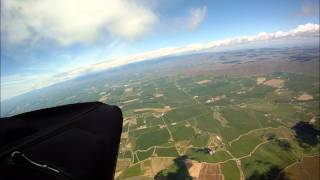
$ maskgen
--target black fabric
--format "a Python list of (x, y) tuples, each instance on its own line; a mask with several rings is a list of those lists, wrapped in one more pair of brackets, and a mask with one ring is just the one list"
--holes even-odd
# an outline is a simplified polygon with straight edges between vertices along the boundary
[[(71, 179), (80, 180), (93, 179), (98, 180), (113, 179), (122, 128), (122, 115), (121, 111), (118, 107), (106, 105), (102, 103), (94, 102), (96, 103), (85, 103), (68, 105), (26, 113), (12, 117), (0, 120), (0, 179)], [(10, 155), (17, 150), (19, 152), (29, 159), (40, 164), (45, 164), (57, 170), (62, 173), (53, 173), (37, 166), (30, 165), (22, 158), (18, 161)]]
[(29, 125), (30, 124), (25, 121), (20, 119), (10, 118), (6, 118), (0, 121), (0, 147), (4, 146), (9, 143), (13, 141), (15, 141), (22, 138), (35, 133), (37, 132), (37, 129), (29, 126)]

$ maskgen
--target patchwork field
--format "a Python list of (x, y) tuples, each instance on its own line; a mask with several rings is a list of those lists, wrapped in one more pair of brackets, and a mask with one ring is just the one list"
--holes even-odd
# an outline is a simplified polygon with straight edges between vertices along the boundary
[[(14, 114), (36, 108), (69, 103), (100, 100), (105, 103), (118, 105), (122, 110), (124, 118), (121, 141), (116, 172), (116, 179), (190, 179), (194, 177), (201, 179), (222, 179), (226, 180), (263, 179), (280, 179), (285, 177), (292, 179), (311, 179), (320, 175), (316, 169), (319, 162), (320, 139), (319, 84), (319, 58), (318, 49), (298, 49), (272, 49), (233, 51), (221, 53), (212, 53), (195, 55), (192, 59), (183, 57), (171, 60), (148, 62), (141, 68), (137, 65), (126, 67), (125, 71), (118, 69), (108, 73), (101, 74), (92, 79), (85, 79), (69, 88), (71, 93), (65, 92), (66, 87), (53, 89), (52, 97), (62, 97), (57, 100), (47, 96), (38, 95), (25, 98), (19, 104), (8, 109), (8, 114)], [(304, 54), (315, 54), (307, 61), (291, 61), (289, 56)], [(32, 108), (23, 101), (37, 99)]]
[[(299, 122), (311, 122), (315, 124), (319, 122), (319, 110), (311, 107), (315, 102), (319, 102), (319, 92), (315, 90), (309, 91), (317, 87), (302, 83), (304, 87), (295, 88), (294, 84), (299, 84), (303, 81), (308, 81), (312, 84), (317, 84), (318, 78), (311, 80), (309, 76), (281, 73), (275, 73), (258, 77), (214, 76), (210, 78), (206, 77), (188, 77), (182, 76), (174, 78), (161, 78), (161, 86), (157, 86), (154, 80), (152, 86), (148, 86), (148, 91), (157, 96), (150, 96), (147, 101), (141, 96), (141, 106), (136, 105), (128, 109), (123, 113), (135, 116), (128, 121), (136, 121), (136, 123), (128, 123), (128, 127), (124, 129), (135, 146), (131, 148), (134, 164), (130, 166), (129, 175), (136, 176), (135, 172), (139, 172), (136, 165), (155, 157), (169, 157), (174, 158), (171, 165), (166, 167), (159, 173), (153, 176), (182, 177), (180, 173), (184, 172), (188, 176), (200, 179), (252, 179), (262, 177), (272, 171), (274, 178), (281, 175), (282, 171), (285, 167), (289, 177), (299, 177), (293, 173), (287, 167), (297, 162), (306, 155), (316, 152), (319, 146), (310, 145), (300, 140), (293, 126)], [(215, 163), (219, 165), (219, 173), (210, 174), (208, 170), (203, 170), (207, 163)], [(144, 107), (144, 101), (151, 102), (156, 106)], [(179, 157), (186, 157), (181, 164)], [(210, 154), (206, 148), (211, 149), (214, 153)], [(123, 173), (127, 177), (128, 171)]]

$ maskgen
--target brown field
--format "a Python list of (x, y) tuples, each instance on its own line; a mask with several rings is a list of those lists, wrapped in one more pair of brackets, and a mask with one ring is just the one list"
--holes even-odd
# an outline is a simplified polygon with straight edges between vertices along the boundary
[(266, 79), (265, 77), (258, 77), (256, 81), (257, 83), (257, 85), (259, 85), (263, 83)]
[(151, 160), (151, 167), (152, 171), (154, 174), (154, 175), (160, 171), (167, 168), (174, 163), (173, 159), (175, 158), (171, 158), (165, 157), (167, 158), (156, 157), (152, 157)]
[(127, 139), (128, 137), (128, 132), (123, 132), (121, 135), (121, 139)]
[(267, 85), (275, 88), (279, 88), (283, 87), (284, 83), (284, 80), (278, 79), (273, 79), (266, 81), (262, 84)]
[(142, 171), (144, 172), (144, 176), (150, 177), (154, 177), (155, 174), (154, 173), (151, 167), (151, 160), (147, 160), (147, 161), (142, 162), (140, 166), (141, 166)]
[(131, 162), (131, 160), (126, 160), (128, 159), (124, 160), (125, 159), (121, 160), (123, 159), (118, 159), (117, 161), (116, 172), (121, 171), (125, 169), (130, 166)]
[(313, 100), (313, 96), (305, 92), (297, 98), (297, 100), (302, 101), (304, 101)]
[(190, 176), (197, 179), (199, 177), (200, 173), (200, 172), (202, 168), (203, 163), (199, 163), (195, 161), (187, 161), (186, 164)]
[(221, 165), (219, 164), (213, 164), (203, 163), (198, 180), (223, 180), (224, 178), (223, 174), (221, 174)]
[(286, 175), (289, 176), (290, 180), (302, 180), (300, 179), (307, 180), (319, 180), (320, 178), (320, 171), (319, 173), (320, 165), (320, 157), (318, 156), (314, 156), (316, 157), (304, 157), (302, 161), (302, 162), (297, 163), (292, 166), (291, 166), (285, 170)]

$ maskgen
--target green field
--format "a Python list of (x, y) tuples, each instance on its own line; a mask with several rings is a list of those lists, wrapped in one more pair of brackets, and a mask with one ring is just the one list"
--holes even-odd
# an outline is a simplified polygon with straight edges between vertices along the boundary
[[(247, 178), (262, 178), (272, 171), (280, 174), (280, 170), (295, 162), (303, 155), (317, 155), (320, 145), (314, 147), (307, 145), (301, 146), (295, 138), (295, 132), (290, 128), (300, 121), (307, 122), (314, 117), (319, 116), (319, 97), (318, 90), (314, 85), (317, 79), (306, 76), (283, 73), (273, 73), (265, 76), (266, 80), (279, 79), (283, 80), (284, 84), (280, 89), (266, 85), (256, 85), (256, 77), (211, 76), (196, 76), (191, 78), (183, 76), (179, 76), (175, 78), (160, 78), (150, 85), (146, 84), (135, 91), (141, 91), (144, 98), (127, 95), (125, 99), (139, 98), (140, 101), (125, 106), (127, 114), (135, 118), (136, 123), (124, 126), (129, 130), (129, 138), (132, 143), (134, 150), (144, 150), (153, 147), (147, 151), (137, 151), (138, 158), (134, 156), (134, 164), (152, 157), (178, 157), (183, 154), (187, 159), (209, 163), (221, 163), (221, 169), (224, 179), (240, 179), (240, 171), (234, 158), (238, 158), (241, 162), (241, 169)], [(162, 108), (170, 105), (170, 110), (164, 113), (150, 112), (137, 113), (133, 111), (138, 108)], [(302, 102), (296, 100), (303, 92), (310, 93), (315, 100)], [(169, 174), (179, 169), (178, 165), (173, 165), (161, 173)], [(216, 152), (212, 155), (200, 149), (210, 145)], [(129, 178), (131, 172), (138, 168), (134, 166), (134, 170), (125, 171), (122, 173)], [(314, 127), (320, 129), (317, 125), (320, 119), (315, 119)], [(121, 157), (131, 158), (129, 151)], [(302, 81), (306, 81), (298, 88), (294, 87)], [(211, 139), (218, 136), (222, 140)], [(201, 85), (197, 82), (206, 82)], [(144, 173), (141, 170), (140, 175)]]
[(284, 168), (289, 165), (297, 161), (300, 155), (300, 149), (293, 144), (291, 143), (292, 147), (293, 146), (291, 150), (284, 150), (275, 142), (270, 142), (263, 145), (249, 158), (245, 158), (241, 160), (242, 165), (243, 164), (246, 177), (248, 178), (256, 172), (260, 173), (264, 173), (268, 171), (272, 166), (276, 166), (280, 169)]
[(225, 152), (223, 151), (218, 151), (216, 152), (212, 155), (205, 153), (201, 151), (199, 151), (195, 149), (189, 149), (186, 154), (188, 157), (188, 158), (199, 161), (200, 162), (207, 162), (212, 163), (221, 162), (226, 160), (231, 159), (231, 156)]
[(260, 136), (256, 134), (250, 134), (243, 137), (237, 141), (233, 142), (229, 149), (232, 154), (236, 157), (238, 157), (238, 158), (246, 155), (250, 153), (258, 144), (262, 142), (262, 140)]
[(140, 135), (140, 136), (137, 137), (136, 144), (136, 149), (142, 149), (140, 150), (146, 149), (152, 146), (167, 144), (169, 137), (169, 135), (166, 129), (160, 129), (160, 130), (148, 132)]
[(154, 148), (152, 148), (147, 151), (139, 152), (141, 151), (137, 152), (137, 155), (140, 161), (142, 161), (150, 157), (152, 154), (154, 150)]
[(194, 135), (194, 129), (193, 131), (192, 127), (186, 127), (186, 124), (184, 123), (178, 123), (180, 124), (170, 126), (169, 129), (171, 130), (173, 137), (175, 141), (180, 141), (188, 139), (191, 139)]
[[(239, 180), (242, 173), (248, 179), (274, 179), (278, 176), (284, 175), (284, 168), (298, 162), (304, 157), (318, 157), (320, 148), (319, 138), (320, 124), (320, 112), (319, 73), (315, 67), (320, 61), (312, 59), (305, 61), (291, 61), (290, 57), (294, 55), (304, 55), (313, 52), (315, 57), (319, 57), (318, 49), (314, 50), (271, 49), (266, 48), (262, 50), (250, 49), (242, 51), (230, 51), (218, 54), (212, 53), (208, 55), (198, 54), (190, 57), (184, 56), (179, 60), (174, 59), (150, 61), (142, 66), (134, 65), (124, 71), (120, 68), (108, 73), (99, 75), (99, 78), (87, 79), (68, 87), (59, 87), (48, 96), (43, 94), (24, 98), (8, 109), (9, 114), (13, 114), (45, 107), (78, 102), (99, 101), (120, 107), (124, 117), (121, 141), (119, 149), (116, 179), (153, 179), (157, 174), (174, 179), (190, 179), (186, 162), (196, 162), (201, 165), (208, 163), (214, 167), (221, 167), (221, 173), (225, 180)], [(309, 159), (305, 166), (312, 170), (311, 165), (315, 165), (316, 159)], [(300, 168), (296, 167), (289, 172), (295, 172)], [(295, 177), (302, 177), (300, 172)], [(211, 156), (209, 152), (214, 152)]]
[(136, 176), (140, 175), (142, 171), (141, 172), (140, 164), (136, 164), (136, 165), (130, 167), (124, 170), (120, 177), (123, 178), (129, 177)]
[(240, 172), (235, 162), (236, 161), (229, 161), (225, 163), (223, 163), (221, 164), (222, 168), (222, 172), (224, 175), (224, 179), (227, 180), (239, 180), (240, 178)]
[(176, 157), (178, 156), (178, 152), (177, 152), (176, 148), (172, 147), (166, 148), (161, 148), (157, 147), (155, 151), (155, 153), (156, 153), (158, 157)]
[(264, 127), (261, 125), (260, 120), (265, 120), (263, 119), (257, 119), (255, 115), (248, 112), (247, 110), (230, 108), (225, 108), (227, 109), (222, 109), (222, 113), (224, 117), (228, 120), (228, 126), (220, 129), (222, 130), (220, 130), (222, 136), (228, 141), (229, 141), (237, 137), (241, 134), (245, 133), (251, 130)]
[(191, 144), (194, 146), (199, 147), (203, 147), (207, 145), (209, 138), (210, 137), (206, 134), (198, 134), (194, 136), (191, 140)]

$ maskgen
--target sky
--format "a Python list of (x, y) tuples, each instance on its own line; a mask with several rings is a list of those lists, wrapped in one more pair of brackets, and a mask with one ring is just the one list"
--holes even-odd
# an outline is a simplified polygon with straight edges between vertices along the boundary
[(1, 0), (1, 101), (33, 90), (76, 77), (83, 74), (107, 69), (125, 64), (168, 55), (181, 54), (223, 47), (259, 42), (267, 42), (295, 38), (296, 42), (310, 40), (315, 42), (319, 37), (319, 0), (207, 0), (116, 0), (18, 0)]

